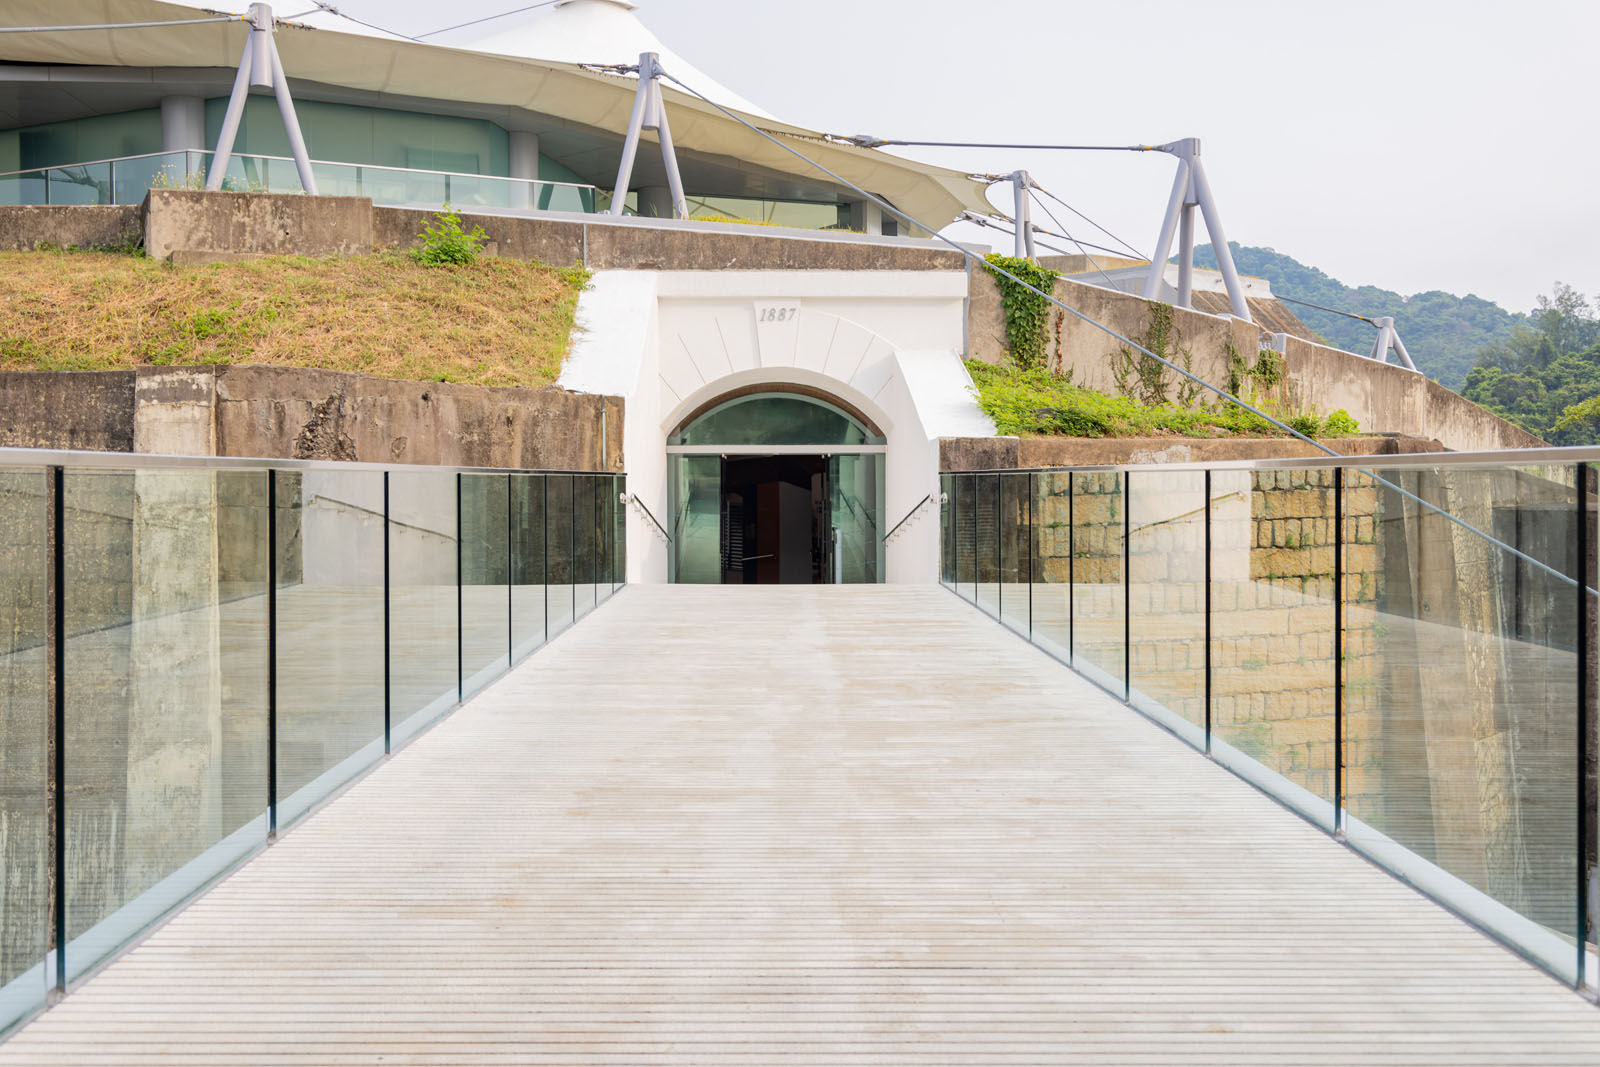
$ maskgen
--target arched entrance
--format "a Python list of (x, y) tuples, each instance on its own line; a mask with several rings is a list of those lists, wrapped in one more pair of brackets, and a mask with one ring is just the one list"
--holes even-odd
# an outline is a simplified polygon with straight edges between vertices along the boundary
[(671, 581), (703, 584), (799, 584), (876, 583), (884, 580), (881, 521), (884, 507), (886, 438), (870, 420), (838, 399), (804, 387), (762, 386), (713, 400), (693, 412), (669, 435), (667, 443), (672, 542)]

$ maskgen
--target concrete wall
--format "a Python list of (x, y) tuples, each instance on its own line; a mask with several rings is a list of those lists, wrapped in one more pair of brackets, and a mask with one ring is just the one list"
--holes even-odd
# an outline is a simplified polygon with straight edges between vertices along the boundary
[(456, 384), (397, 381), (344, 372), (261, 366), (229, 366), (94, 372), (13, 372), (0, 374), (0, 411), (17, 414), (0, 424), (0, 446), (175, 454), (348, 460), (371, 462), (568, 470), (620, 471), (624, 416), (620, 398), (576, 394), (557, 389), (490, 388)]
[[(1290, 338), (1285, 352), (1286, 374), (1283, 383), (1260, 394), (1287, 410), (1348, 411), (1366, 432), (1402, 434), (1436, 439), (1453, 451), (1478, 451), (1538, 447), (1542, 441), (1417, 373), (1297, 338)], [(1253, 365), (1261, 348), (1261, 333), (1257, 326), (1229, 317), (1172, 307), (1173, 336), (1168, 357), (1206, 380), (1226, 388), (1234, 351)], [(1050, 319), (1048, 348), (1052, 369), (1071, 374), (1074, 383), (1108, 393), (1118, 392), (1115, 370), (1125, 346), (1096, 326), (1057, 309)], [(1063, 279), (1056, 282), (1055, 298), (1132, 340), (1139, 341), (1151, 328), (1150, 304), (1140, 297)], [(997, 283), (987, 271), (974, 270), (971, 276), (967, 356), (996, 364), (1007, 355), (1003, 309)], [(1182, 400), (1178, 376), (1169, 372), (1169, 399)], [(1215, 396), (1207, 391), (1196, 400)]]
[(147, 255), (182, 263), (207, 262), (249, 255), (292, 254), (315, 256), (363, 253), (372, 249), (372, 202), (364, 198), (163, 190), (151, 189), (140, 209)]
[(118, 243), (130, 231), (137, 231), (143, 226), (138, 206), (63, 206), (0, 206), (0, 250), (28, 251), (45, 244), (60, 247), (76, 246), (81, 248)]

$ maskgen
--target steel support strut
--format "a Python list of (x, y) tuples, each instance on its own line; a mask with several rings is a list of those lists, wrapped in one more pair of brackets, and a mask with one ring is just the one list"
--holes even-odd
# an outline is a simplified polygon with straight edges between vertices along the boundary
[(622, 215), (633, 171), (642, 130), (653, 129), (658, 135), (675, 218), (688, 218), (688, 208), (669, 124), (658, 80), (664, 72), (657, 53), (642, 53), (639, 62), (639, 82), (621, 158), (609, 214)]
[(273, 36), (274, 22), (270, 5), (257, 2), (249, 7), (248, 19), (252, 28), (247, 38), (224, 117), (206, 186), (207, 191), (219, 191), (225, 178), (247, 98), (252, 88), (270, 89), (275, 95), (302, 187), (309, 196), (319, 194), (286, 78)]
[(1192, 307), (1194, 230), (1193, 211), (1198, 208), (1205, 224), (1230, 300), (1232, 315), (1248, 322), (1252, 321), (1200, 155), (1200, 141), (1194, 137), (1159, 146), (1158, 150), (1178, 157), (1178, 167), (1143, 293), (1146, 299), (1159, 299), (1174, 233), (1180, 233), (1178, 307)]

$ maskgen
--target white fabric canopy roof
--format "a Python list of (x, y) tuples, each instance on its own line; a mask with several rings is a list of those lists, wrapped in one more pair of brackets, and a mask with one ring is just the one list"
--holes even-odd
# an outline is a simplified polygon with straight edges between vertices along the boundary
[[(492, 54), (335, 30), (283, 28), (278, 32), (278, 47), (290, 78), (357, 90), (435, 100), (519, 108), (621, 136), (625, 134), (637, 83), (633, 78), (589, 72), (563, 60)], [(70, 64), (124, 67), (237, 67), (247, 32), (240, 22), (154, 28), (0, 35), (0, 60), (40, 64)], [(824, 141), (820, 133), (787, 124), (751, 109), (746, 119), (855, 183), (939, 229), (965, 210), (993, 214), (982, 185), (957, 172), (867, 149)], [(664, 85), (674, 137), (680, 152), (717, 157), (729, 166), (791, 174), (810, 182), (833, 185), (825, 175), (703, 102)], [(131, 22), (195, 17), (195, 8), (152, 0), (7, 0), (0, 8), (0, 25), (27, 26)], [(574, 27), (560, 41), (564, 49), (601, 46), (593, 38), (620, 14), (654, 40), (626, 9), (592, 1), (558, 8), (552, 15)], [(754, 108), (664, 51), (663, 64), (707, 96)], [(486, 38), (482, 48), (541, 50), (524, 36), (536, 23)], [(630, 54), (592, 56), (591, 62), (635, 63), (641, 38), (619, 40), (616, 50)]]

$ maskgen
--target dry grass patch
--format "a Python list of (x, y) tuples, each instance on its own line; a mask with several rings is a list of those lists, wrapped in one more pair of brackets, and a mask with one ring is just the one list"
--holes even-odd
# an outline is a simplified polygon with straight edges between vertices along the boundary
[(361, 372), (396, 379), (449, 381), (494, 386), (545, 386), (555, 382), (569, 346), (577, 300), (588, 273), (505, 259), (485, 259), (463, 267), (426, 267), (399, 253), (327, 258), (272, 257), (179, 269), (150, 259), (98, 252), (0, 252), (0, 370), (87, 370), (129, 368), (143, 365), (270, 364)]

